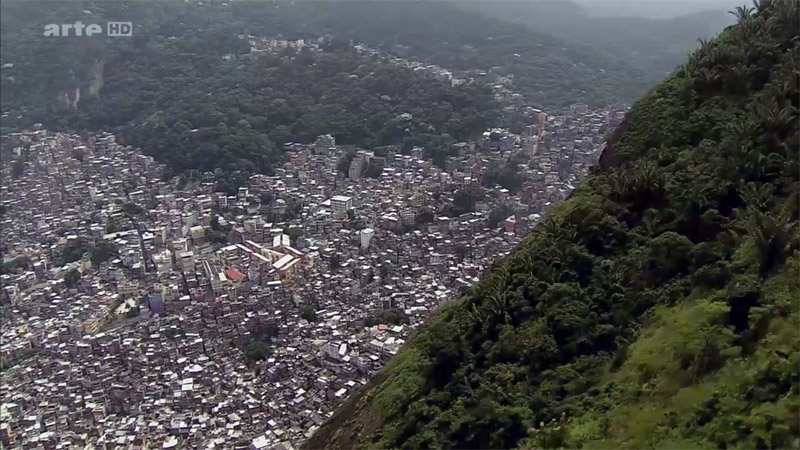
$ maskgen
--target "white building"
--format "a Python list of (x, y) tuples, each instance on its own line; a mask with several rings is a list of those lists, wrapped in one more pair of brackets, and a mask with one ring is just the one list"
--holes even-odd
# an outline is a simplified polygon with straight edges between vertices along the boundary
[(363, 250), (368, 248), (373, 237), (375, 233), (372, 228), (366, 228), (360, 231), (360, 243)]
[(353, 207), (353, 202), (352, 197), (346, 196), (337, 196), (339, 195), (331, 197), (331, 208), (333, 212), (346, 212)]
[(365, 160), (362, 155), (356, 155), (356, 157), (352, 160), (349, 168), (348, 175), (351, 180), (355, 181), (360, 179), (365, 167)]

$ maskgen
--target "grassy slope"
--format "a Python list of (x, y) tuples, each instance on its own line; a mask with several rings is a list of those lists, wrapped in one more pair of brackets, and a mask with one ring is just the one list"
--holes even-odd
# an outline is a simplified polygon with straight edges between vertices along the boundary
[(445, 306), (421, 328), (408, 347), (306, 443), (306, 448), (421, 447), (492, 448), (520, 446), (531, 448), (586, 447), (595, 448), (800, 447), (800, 377), (798, 275), (798, 110), (800, 54), (795, 2), (786, 2), (751, 16), (690, 57), (688, 63), (637, 103), (626, 121), (624, 133), (612, 144), (603, 169), (591, 177), (532, 234), (514, 255), (462, 297)]
[[(796, 390), (766, 394), (761, 402), (754, 403), (751, 398), (768, 378), (784, 375), (787, 383), (796, 383), (796, 369), (800, 361), (797, 349), (800, 312), (798, 299), (800, 260), (795, 256), (779, 272), (764, 283), (762, 310), (757, 313), (771, 318), (763, 324), (765, 334), (751, 353), (743, 354), (741, 346), (736, 345), (734, 332), (723, 325), (728, 308), (719, 300), (726, 296), (723, 290), (697, 293), (682, 303), (671, 307), (659, 306), (653, 312), (650, 325), (646, 326), (630, 349), (628, 358), (619, 369), (607, 372), (603, 381), (604, 395), (585, 413), (571, 420), (567, 429), (572, 445), (589, 448), (706, 448), (724, 444), (741, 448), (782, 447), (781, 442), (797, 447), (799, 398)], [(680, 365), (682, 361), (698, 361), (709, 346), (718, 347), (720, 356), (719, 369), (705, 376), (697, 376), (695, 364)], [(772, 423), (771, 430), (763, 434), (737, 435), (737, 429), (766, 429), (766, 423)]]

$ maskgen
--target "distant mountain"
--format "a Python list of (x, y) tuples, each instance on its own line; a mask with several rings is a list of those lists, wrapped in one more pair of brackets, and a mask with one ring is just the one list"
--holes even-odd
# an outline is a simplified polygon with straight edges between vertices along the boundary
[[(331, 133), (338, 143), (368, 148), (385, 145), (424, 146), (429, 157), (442, 164), (457, 141), (470, 139), (496, 123), (501, 108), (487, 83), (465, 83), (455, 86), (443, 77), (437, 78), (359, 52), (341, 40), (317, 39), (325, 34), (316, 27), (298, 36), (307, 40), (300, 44), (282, 41), (281, 48), (274, 51), (252, 51), (253, 46), (266, 46), (266, 40), (247, 36), (274, 37), (281, 33), (297, 33), (303, 22), (279, 12), (273, 3), (110, 2), (85, 3), (61, 2), (3, 2), (2, 16), (10, 28), (3, 28), (0, 49), (3, 133), (41, 123), (47, 128), (113, 131), (120, 142), (133, 145), (167, 165), (175, 174), (194, 171), (217, 173), (218, 189), (234, 192), (254, 173), (270, 173), (285, 155), (282, 144), (289, 142), (313, 142), (318, 135)], [(90, 36), (43, 36), (44, 24), (103, 23), (110, 20), (133, 21), (132, 37)]]
[[(478, 12), (486, 16), (524, 25), (535, 31), (548, 34), (569, 41), (591, 46), (642, 71), (648, 82), (654, 83), (662, 79), (698, 45), (697, 38), (710, 38), (735, 21), (725, 8), (688, 13), (679, 17), (657, 19), (635, 16), (635, 10), (609, 6), (608, 11), (614, 11), (614, 15), (598, 17), (590, 14), (586, 4), (601, 5), (613, 3), (604, 1), (578, 3), (567, 0), (560, 1), (514, 0), (480, 0), (463, 2), (455, 0), (455, 4), (462, 9)], [(687, 2), (671, 2), (679, 6)]]
[(304, 446), (310, 449), (413, 448), (629, 448), (800, 448), (800, 223), (800, 93), (797, 70), (800, 53), (800, 2), (762, 0), (759, 12), (742, 11), (740, 22), (690, 56), (684, 65), (635, 104), (621, 127), (611, 136), (598, 168), (565, 203), (559, 204), (510, 257), (459, 298), (444, 304), (373, 379), (330, 418)]
[[(527, 105), (556, 110), (579, 100), (597, 106), (632, 101), (647, 88), (639, 71), (592, 48), (460, 9), (444, 2), (416, 3), (402, 1), (344, 1), (310, 2), (235, 1), (91, 2), (53, 1), (1, 2), (3, 26), (0, 37), (0, 88), (2, 92), (2, 132), (39, 123), (51, 129), (113, 130), (120, 141), (140, 147), (176, 171), (221, 171), (229, 182), (220, 188), (234, 192), (250, 173), (269, 173), (282, 156), (282, 142), (310, 142), (319, 134), (332, 133), (338, 142), (370, 148), (381, 145), (422, 145), (434, 160), (443, 161), (452, 149), (449, 141), (466, 139), (503, 120), (503, 125), (521, 127), (522, 119), (513, 111), (502, 113), (489, 82), (504, 83), (507, 98), (523, 93)], [(78, 23), (88, 24), (125, 20), (133, 23), (132, 36), (44, 36), (45, 25)], [(475, 82), (455, 84), (443, 77), (431, 77), (380, 57), (360, 55), (352, 45), (356, 43), (453, 70), (458, 76)], [(250, 36), (322, 42), (320, 51), (285, 49), (277, 54), (258, 56), (251, 52)], [(408, 125), (396, 118), (405, 112), (414, 116)]]
[(282, 14), (291, 14), (297, 21), (306, 25), (303, 29), (321, 31), (391, 51), (396, 54), (458, 70), (478, 69), (487, 71), (495, 67), (498, 72), (513, 74), (516, 88), (537, 106), (549, 108), (559, 107), (581, 100), (596, 106), (632, 100), (652, 85), (645, 81), (642, 72), (622, 59), (584, 43), (566, 39), (543, 31), (480, 14), (471, 9), (446, 1), (371, 0), (338, 0), (328, 2), (298, 1), (290, 5), (281, 4)]
[[(183, 46), (196, 43), (180, 33), (201, 34), (213, 46), (216, 39), (231, 39), (242, 33), (290, 38), (306, 38), (327, 35), (345, 45), (359, 42), (399, 55), (456, 70), (493, 71), (497, 74), (513, 76), (516, 90), (535, 106), (555, 109), (581, 100), (595, 106), (632, 101), (649, 87), (641, 71), (619, 58), (583, 43), (573, 42), (525, 27), (457, 8), (448, 2), (374, 1), (265, 1), (199, 2), (164, 1), (145, 6), (139, 2), (82, 3), (54, 1), (11, 1), (2, 3), (2, 62), (15, 64), (16, 79), (11, 84), (6, 76), (2, 81), (10, 85), (4, 108), (46, 97), (49, 102), (76, 84), (88, 83), (95, 61), (106, 55), (119, 55), (122, 48), (129, 59), (154, 50), (154, 45)], [(134, 21), (133, 39), (104, 38), (45, 38), (42, 34), (43, 25), (49, 23), (71, 23), (78, 20), (88, 23), (101, 19), (103, 14), (114, 20)]]
[[(582, 7), (589, 16), (604, 17), (635, 16), (653, 19), (669, 19), (705, 11), (725, 11), (732, 10), (738, 6), (751, 4), (744, 0), (573, 0)], [(561, 3), (562, 1), (566, 2), (570, 0), (534, 0), (536, 1)]]

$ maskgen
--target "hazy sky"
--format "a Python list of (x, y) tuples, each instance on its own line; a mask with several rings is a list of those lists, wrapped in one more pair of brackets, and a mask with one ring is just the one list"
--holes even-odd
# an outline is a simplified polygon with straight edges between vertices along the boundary
[[(653, 18), (669, 18), (696, 12), (713, 10), (720, 11), (727, 11), (742, 5), (752, 6), (752, 2), (748, 0), (573, 0), (585, 7), (587, 13), (594, 15), (609, 15), (613, 16), (628, 15), (634, 15)], [(538, 0), (542, 1), (557, 1), (555, 0)]]

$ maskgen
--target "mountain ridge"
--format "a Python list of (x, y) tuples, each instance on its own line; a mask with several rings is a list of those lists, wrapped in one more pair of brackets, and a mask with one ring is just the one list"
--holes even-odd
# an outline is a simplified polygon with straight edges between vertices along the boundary
[(676, 17), (657, 18), (634, 15), (624, 15), (625, 8), (614, 8), (615, 15), (593, 16), (586, 11), (586, 5), (571, 1), (484, 1), (461, 2), (456, 0), (452, 3), (458, 8), (473, 11), (482, 15), (525, 26), (532, 30), (558, 37), (567, 41), (591, 46), (642, 71), (647, 81), (655, 83), (673, 70), (684, 59), (686, 54), (697, 47), (697, 39), (708, 39), (736, 21), (725, 8), (721, 9), (692, 12)]
[(800, 266), (798, 134), (798, 63), (800, 57), (797, 2), (761, 2), (756, 7), (737, 9), (738, 24), (697, 50), (685, 64), (636, 103), (601, 157), (601, 167), (525, 239), (521, 248), (462, 296), (443, 305), (390, 363), (306, 442), (304, 448), (598, 448), (691, 447), (800, 448), (800, 350), (797, 345), (800, 307), (796, 275)]

